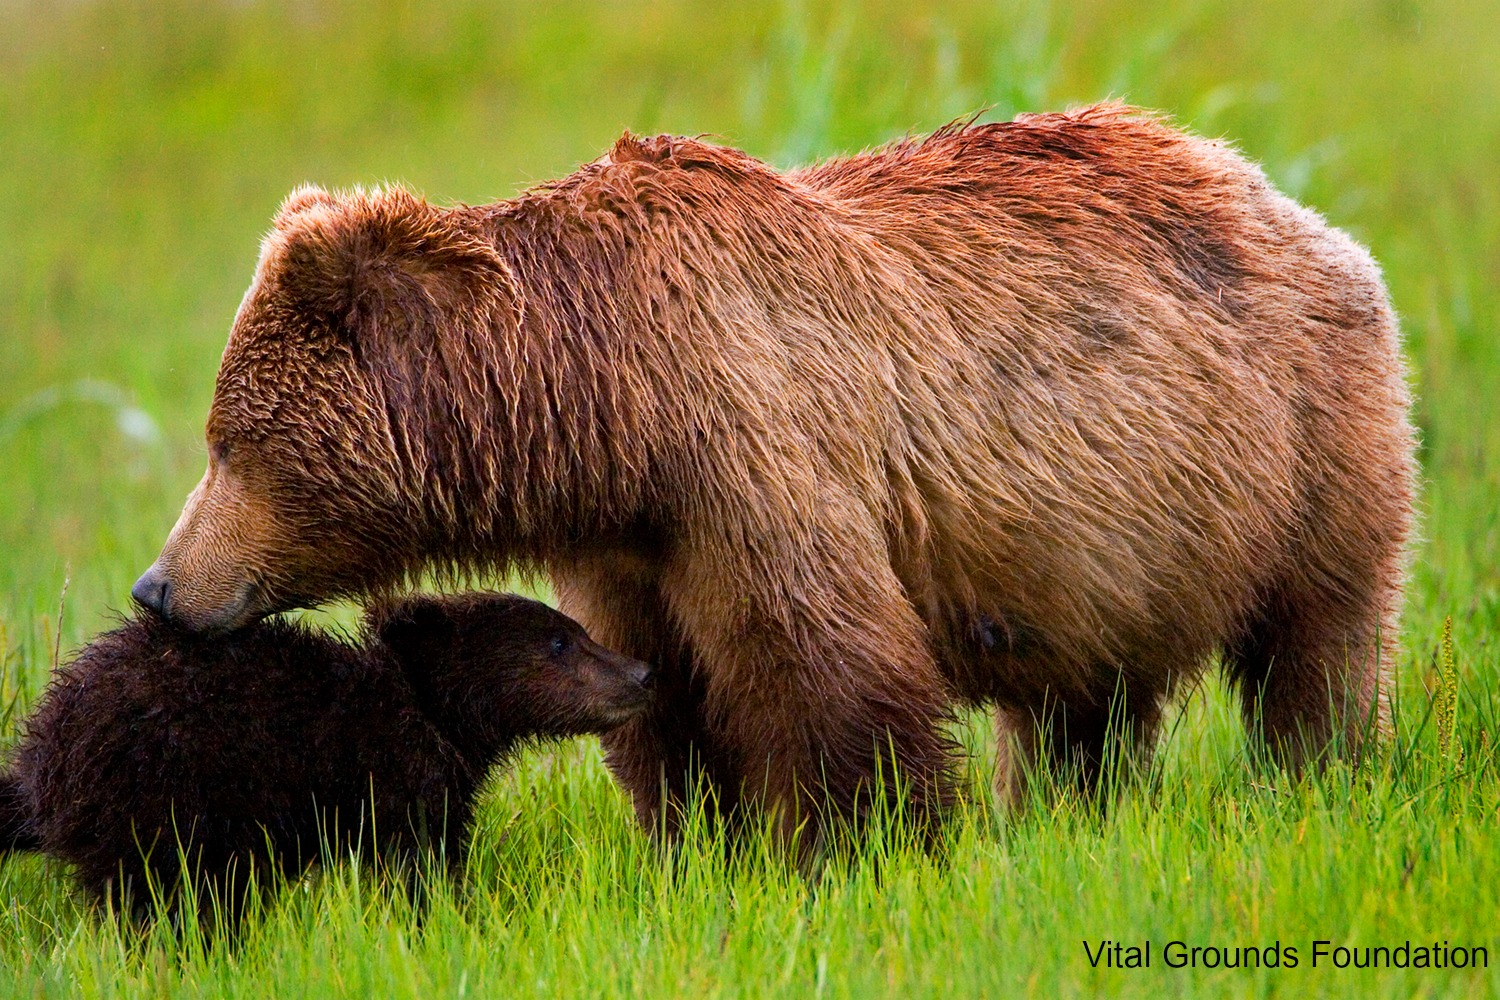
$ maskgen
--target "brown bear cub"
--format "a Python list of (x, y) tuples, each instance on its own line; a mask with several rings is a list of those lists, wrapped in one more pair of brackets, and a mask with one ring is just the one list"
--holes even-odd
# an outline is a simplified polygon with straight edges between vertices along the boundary
[(326, 842), (336, 852), (358, 847), (402, 863), (424, 854), (453, 864), (460, 858), (476, 792), (490, 769), (525, 740), (603, 732), (633, 717), (649, 702), (649, 667), (597, 645), (576, 622), (538, 602), (512, 595), (479, 594), (453, 597), (416, 597), (378, 606), (366, 614), (364, 644), (350, 645), (293, 623), (272, 620), (213, 640), (197, 637), (152, 616), (140, 616), (95, 641), (53, 678), (0, 784), (0, 850), (36, 849), (73, 864), (88, 897), (144, 916), (151, 902), (146, 879), (175, 907), (185, 856), (216, 894), (235, 902), (247, 874), (293, 876), (318, 859)]

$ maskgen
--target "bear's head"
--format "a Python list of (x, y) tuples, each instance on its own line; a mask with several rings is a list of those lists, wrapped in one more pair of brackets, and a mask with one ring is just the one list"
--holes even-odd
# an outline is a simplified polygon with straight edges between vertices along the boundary
[(443, 553), (444, 539), (427, 536), (460, 518), (457, 482), (479, 458), (466, 446), (489, 425), (507, 377), (482, 341), (519, 323), (520, 300), (512, 273), (469, 211), (436, 208), (402, 188), (332, 194), (309, 186), (289, 195), (264, 241), (256, 274), (235, 318), (220, 367), (206, 429), (208, 466), (155, 562), (132, 588), (135, 601), (190, 629), (212, 633), (232, 629), (275, 611), (381, 588)]
[(435, 724), (473, 759), (488, 761), (521, 739), (571, 736), (610, 730), (643, 711), (652, 699), (650, 667), (595, 643), (577, 622), (542, 603), (515, 595), (477, 592), (453, 596), (422, 596), (374, 604), (367, 613), (366, 626), (402, 665), (421, 706)]

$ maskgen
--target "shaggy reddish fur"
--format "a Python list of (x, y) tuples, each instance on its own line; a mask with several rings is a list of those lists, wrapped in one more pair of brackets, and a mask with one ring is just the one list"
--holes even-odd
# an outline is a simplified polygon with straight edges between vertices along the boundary
[(384, 586), (422, 567), (543, 567), (565, 607), (606, 643), (658, 665), (662, 694), (651, 713), (608, 737), (609, 761), (648, 824), (672, 823), (690, 784), (706, 780), (730, 809), (745, 795), (779, 809), (789, 828), (826, 804), (852, 815), (890, 747), (918, 816), (938, 813), (951, 783), (943, 717), (955, 702), (995, 702), (1006, 752), (1098, 776), (1112, 703), (1138, 742), (1150, 741), (1166, 692), (1221, 652), (1257, 735), (1292, 758), (1378, 728), (1395, 640), (1412, 499), (1413, 439), (1396, 324), (1375, 264), (1361, 247), (1282, 195), (1232, 149), (1110, 106), (961, 127), (784, 175), (735, 150), (677, 137), (623, 138), (601, 160), (510, 202), (441, 210), (402, 190), (293, 193), (278, 215), (225, 351), (207, 427), (210, 468), (137, 593), (192, 628), (224, 628), (280, 608)]
[(38, 849), (73, 864), (86, 896), (146, 911), (145, 875), (174, 907), (181, 877), (179, 846), (222, 897), (250, 872), (295, 876), (330, 843), (335, 854), (359, 845), (398, 860), (426, 850), (454, 865), (461, 856), (475, 792), (490, 769), (525, 739), (603, 731), (638, 713), (647, 701), (647, 666), (597, 646), (575, 622), (535, 601), (505, 594), (414, 599), (388, 605), (367, 618), (365, 645), (354, 647), (287, 622), (268, 621), (218, 639), (196, 637), (147, 615), (101, 637), (54, 677), (0, 782), (0, 850)]

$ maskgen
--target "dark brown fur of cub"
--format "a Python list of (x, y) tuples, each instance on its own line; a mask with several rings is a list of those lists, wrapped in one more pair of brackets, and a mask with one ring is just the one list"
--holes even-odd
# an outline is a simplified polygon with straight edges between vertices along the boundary
[(637, 713), (646, 702), (646, 666), (594, 645), (577, 623), (540, 603), (507, 594), (400, 600), (367, 617), (365, 643), (355, 647), (295, 624), (272, 620), (220, 638), (201, 638), (145, 615), (95, 640), (52, 679), (0, 784), (0, 848), (40, 850), (72, 864), (86, 896), (144, 912), (149, 908), (146, 875), (175, 907), (183, 854), (226, 903), (235, 904), (246, 875), (294, 877), (330, 844), (335, 856), (355, 846), (401, 861), (427, 850), (453, 865), (461, 856), (475, 792), (490, 769), (526, 739), (604, 731)]

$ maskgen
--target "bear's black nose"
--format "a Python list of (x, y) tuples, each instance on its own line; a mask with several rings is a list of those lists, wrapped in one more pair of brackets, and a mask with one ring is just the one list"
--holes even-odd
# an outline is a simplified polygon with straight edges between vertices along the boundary
[(154, 564), (138, 579), (132, 588), (131, 596), (138, 605), (163, 617), (168, 617), (168, 604), (171, 588), (169, 578)]

